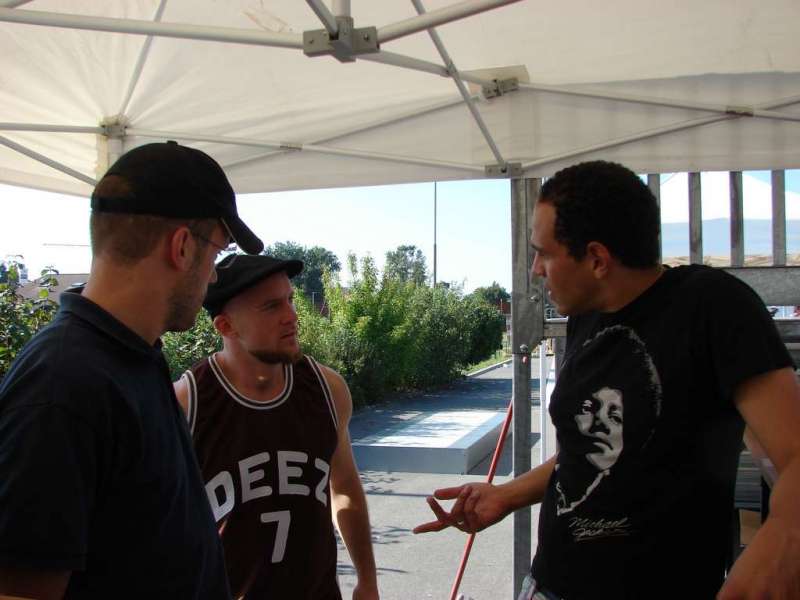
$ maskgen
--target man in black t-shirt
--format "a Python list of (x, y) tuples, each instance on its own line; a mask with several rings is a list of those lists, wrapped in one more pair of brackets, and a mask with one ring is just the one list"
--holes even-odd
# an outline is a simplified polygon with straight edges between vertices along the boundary
[[(469, 532), (481, 530), (519, 508), (541, 502), (537, 551), (519, 599), (538, 597), (576, 599), (703, 598), (800, 597), (800, 404), (800, 391), (789, 356), (762, 301), (750, 288), (725, 272), (698, 265), (668, 269), (659, 265), (659, 208), (648, 188), (635, 174), (620, 165), (599, 161), (566, 168), (545, 183), (533, 216), (531, 245), (536, 254), (531, 273), (544, 279), (551, 300), (560, 314), (569, 316), (564, 362), (551, 398), (550, 414), (557, 432), (558, 452), (551, 460), (508, 483), (496, 486), (480, 483), (439, 490), (428, 501), (438, 520), (416, 527), (415, 532), (437, 531), (450, 526)], [(724, 580), (737, 463), (745, 423), (761, 443), (780, 474), (771, 498), (769, 517)], [(448, 512), (436, 499), (456, 499)]]
[(166, 331), (186, 330), (193, 324), (209, 283), (215, 280), (215, 258), (233, 238), (248, 253), (259, 253), (264, 246), (237, 216), (234, 194), (220, 166), (205, 153), (172, 142), (143, 145), (121, 156), (100, 180), (92, 195), (91, 236), (94, 262), (84, 290), (62, 294), (60, 309), (53, 322), (36, 335), (21, 352), (0, 386), (0, 595), (42, 599), (69, 598), (158, 598), (226, 600), (230, 597), (222, 551), (186, 424), (176, 400), (158, 337)]

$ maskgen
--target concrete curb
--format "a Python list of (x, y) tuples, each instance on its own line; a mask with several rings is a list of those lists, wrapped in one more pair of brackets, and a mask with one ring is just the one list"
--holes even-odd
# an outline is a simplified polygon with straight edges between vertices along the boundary
[(466, 374), (467, 377), (472, 377), (480, 375), (495, 369), (501, 366), (509, 363), (514, 359), (509, 358), (500, 362), (480, 369), (470, 373)]

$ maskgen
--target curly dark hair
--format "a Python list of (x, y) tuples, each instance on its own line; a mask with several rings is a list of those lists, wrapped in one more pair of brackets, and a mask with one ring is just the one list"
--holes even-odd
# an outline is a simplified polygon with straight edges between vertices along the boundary
[(539, 201), (552, 204), (556, 208), (555, 239), (566, 246), (571, 256), (579, 260), (585, 256), (587, 244), (592, 241), (600, 242), (624, 265), (631, 268), (648, 268), (658, 264), (660, 253), (660, 211), (654, 196), (645, 183), (633, 172), (620, 164), (604, 161), (590, 161), (564, 168), (543, 184)]

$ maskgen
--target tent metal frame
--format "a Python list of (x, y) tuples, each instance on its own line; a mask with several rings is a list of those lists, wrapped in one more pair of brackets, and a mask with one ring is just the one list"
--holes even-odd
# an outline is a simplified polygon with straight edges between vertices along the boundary
[[(361, 54), (360, 59), (452, 78), (458, 88), (462, 102), (466, 105), (497, 162), (480, 169), (474, 166), (398, 155), (354, 152), (325, 146), (322, 142), (381, 126), (376, 123), (313, 142), (254, 140), (179, 135), (175, 132), (152, 132), (155, 137), (178, 137), (190, 141), (207, 141), (294, 151), (302, 150), (360, 158), (368, 157), (405, 164), (447, 167), (477, 173), (481, 171), (488, 177), (518, 176), (519, 171), (507, 169), (505, 160), (475, 105), (477, 97), (467, 92), (464, 82), (476, 84), (486, 89), (497, 85), (496, 81), (457, 70), (434, 27), (518, 1), (514, 0), (467, 0), (435, 11), (425, 12), (420, 0), (411, 0), (419, 15), (400, 22), (377, 28), (379, 43), (427, 30), (445, 64), (438, 64), (382, 50), (375, 54)], [(266, 33), (260, 31), (160, 22), (167, 0), (161, 1), (152, 20), (121, 19), (18, 9), (26, 1), (0, 0), (0, 20), (25, 24), (146, 35), (144, 43), (119, 115), (124, 115), (145, 63), (153, 36), (160, 36), (296, 49), (304, 48), (301, 34)], [(712, 116), (685, 120), (580, 148), (521, 163), (521, 173), (593, 152), (736, 118), (762, 118), (799, 122), (800, 115), (778, 112), (775, 108), (800, 103), (800, 96), (754, 105), (724, 105), (609, 92), (589, 88), (557, 86), (519, 82), (518, 89), (529, 92), (550, 93), (671, 108), (716, 113)], [(306, 0), (330, 33), (336, 18), (350, 17), (349, 0), (336, 0), (333, 14), (321, 0)], [(6, 138), (0, 138), (0, 143), (31, 158), (85, 182), (87, 176)], [(2, 123), (0, 131), (45, 131), (46, 125)], [(277, 155), (272, 152), (240, 160), (230, 166), (245, 164)], [(63, 128), (59, 132), (86, 133), (90, 126), (76, 126), (70, 130)], [(99, 157), (99, 164), (109, 164), (111, 156)], [(135, 129), (123, 126), (122, 135), (134, 133)], [(383, 124), (397, 123), (397, 117), (386, 119)]]

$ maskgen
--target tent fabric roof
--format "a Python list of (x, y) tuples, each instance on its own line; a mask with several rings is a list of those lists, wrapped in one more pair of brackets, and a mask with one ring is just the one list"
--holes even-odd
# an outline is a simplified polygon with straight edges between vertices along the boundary
[[(36, 0), (0, 10), (0, 182), (85, 196), (116, 152), (159, 139), (176, 139), (207, 151), (224, 165), (238, 193), (484, 177), (485, 167), (498, 162), (450, 77), (374, 62), (374, 55), (343, 64), (330, 56), (308, 57), (299, 49), (52, 27), (11, 21), (11, 13), (67, 14), (235, 29), (256, 34), (281, 34), (292, 40), (323, 25), (306, 3), (295, 0), (153, 0), (93, 2)], [(612, 5), (581, 0), (547, 3), (525, 0), (436, 27), (455, 67), (470, 78), (469, 91), (504, 161), (521, 163), (525, 176), (543, 176), (579, 160), (601, 157), (618, 160), (641, 172), (800, 168), (800, 3), (790, 0), (767, 2), (718, 0), (669, 2), (618, 0)], [(354, 27), (384, 27), (418, 15), (408, 0), (352, 0)], [(443, 60), (426, 31), (381, 43), (381, 52), (442, 65)], [(517, 76), (521, 89), (495, 98), (484, 98), (475, 80)], [(658, 101), (641, 103), (566, 94), (564, 90), (653, 98)], [(102, 135), (99, 125), (118, 121), (123, 124), (121, 143)], [(775, 112), (767, 118), (725, 115), (724, 108), (733, 106), (740, 112), (762, 109)], [(43, 156), (78, 174), (81, 180), (30, 157)], [(455, 5), (458, 0), (426, 0), (428, 12)], [(82, 132), (36, 131), (55, 127), (87, 128)], [(664, 98), (679, 106), (662, 106)]]

